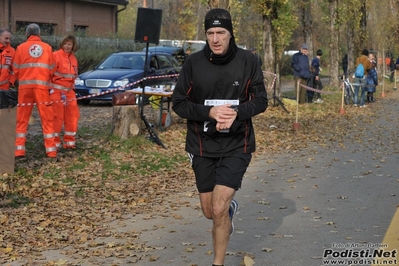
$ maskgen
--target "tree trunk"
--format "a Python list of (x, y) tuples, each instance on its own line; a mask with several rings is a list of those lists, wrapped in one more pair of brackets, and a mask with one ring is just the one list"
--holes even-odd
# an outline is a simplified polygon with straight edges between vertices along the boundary
[(265, 78), (265, 85), (267, 89), (269, 94), (270, 99), (274, 94), (274, 90), (276, 87), (276, 94), (275, 96), (279, 97), (279, 85), (276, 80), (273, 79), (276, 77), (272, 74), (276, 74), (276, 62), (274, 45), (273, 38), (273, 31), (271, 19), (269, 16), (262, 16), (263, 24), (263, 48), (265, 52), (263, 60), (264, 69), (266, 73)]
[(264, 69), (265, 71), (275, 73), (274, 54), (275, 54), (273, 40), (272, 35), (273, 31), (272, 24), (270, 17), (264, 15), (262, 18), (263, 22), (263, 38), (264, 42), (263, 48), (265, 52), (264, 55), (263, 61)]
[(361, 0), (360, 12), (361, 16), (360, 23), (360, 44), (361, 44), (365, 47), (361, 47), (361, 50), (365, 49), (363, 48), (368, 48), (366, 45), (367, 42), (365, 41), (368, 39), (367, 28), (367, 5), (366, 0)]
[(352, 70), (352, 72), (355, 68), (355, 52), (356, 50), (354, 46), (355, 40), (353, 26), (348, 28), (347, 33), (348, 53), (347, 51), (348, 57), (348, 71)]
[(112, 134), (118, 136), (122, 139), (125, 139), (138, 136), (140, 133), (140, 129), (141, 121), (139, 111), (139, 105), (121, 105), (119, 106), (113, 106), (112, 130)]
[(339, 55), (339, 50), (338, 46), (339, 42), (339, 30), (337, 26), (337, 18), (338, 0), (330, 0), (329, 6), (330, 16), (330, 34), (331, 38), (330, 45), (330, 60), (331, 64), (330, 69), (330, 85), (333, 87), (338, 88), (339, 86), (339, 64), (340, 58), (338, 57)]
[[(15, 141), (16, 135), (15, 135), (17, 111), (17, 107), (12, 107), (14, 108), (0, 109), (0, 138), (2, 139), (2, 143), (0, 149), (0, 177), (3, 173), (14, 174), (15, 156), (14, 158), (15, 145)], [(0, 95), (0, 101), (2, 96)], [(2, 196), (0, 193), (0, 197)], [(1, 192), (1, 186), (0, 189)]]
[(304, 41), (308, 46), (308, 57), (312, 60), (314, 56), (313, 57), (314, 52), (313, 43), (313, 38), (312, 29), (313, 27), (312, 22), (311, 5), (309, 1), (310, 0), (304, 0), (303, 4), (302, 13), (302, 17), (303, 31)]

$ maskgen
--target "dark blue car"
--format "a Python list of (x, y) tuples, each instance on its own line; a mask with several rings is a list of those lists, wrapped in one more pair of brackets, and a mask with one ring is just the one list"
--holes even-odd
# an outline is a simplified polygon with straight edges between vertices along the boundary
[[(144, 69), (146, 67), (146, 74), (147, 78), (144, 85), (147, 86), (154, 86), (174, 83), (178, 77), (170, 77), (170, 75), (177, 75), (180, 71), (181, 67), (175, 58), (171, 55), (167, 53), (157, 52), (148, 52), (147, 66), (144, 67), (146, 52), (118, 52), (112, 54), (92, 70), (81, 74), (75, 81), (75, 90), (80, 103), (89, 104), (91, 100), (108, 101), (112, 101), (112, 94), (125, 91), (137, 87), (142, 87), (143, 83), (136, 83), (143, 79)], [(160, 78), (151, 78), (155, 76), (167, 76)]]
[[(161, 45), (157, 45), (159, 46), (152, 46), (148, 48), (149, 50), (149, 52), (158, 52), (171, 54), (180, 64), (182, 66), (186, 58), (186, 55), (183, 49), (184, 48), (179, 47), (167, 46)], [(146, 48), (145, 48), (141, 51), (145, 52), (146, 50)]]

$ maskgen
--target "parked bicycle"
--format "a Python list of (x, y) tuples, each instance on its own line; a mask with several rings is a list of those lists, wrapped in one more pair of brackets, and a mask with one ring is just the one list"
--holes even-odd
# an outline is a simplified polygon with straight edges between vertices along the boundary
[(348, 76), (343, 75), (339, 77), (342, 79), (344, 84), (344, 101), (346, 105), (353, 104), (354, 104), (354, 88), (349, 79), (349, 74), (348, 72)]

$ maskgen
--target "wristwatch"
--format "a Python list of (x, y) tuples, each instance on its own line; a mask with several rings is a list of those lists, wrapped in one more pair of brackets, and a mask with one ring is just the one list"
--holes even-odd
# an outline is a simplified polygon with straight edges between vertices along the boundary
[(231, 105), (230, 108), (234, 110), (237, 114), (238, 116), (238, 106), (236, 105)]

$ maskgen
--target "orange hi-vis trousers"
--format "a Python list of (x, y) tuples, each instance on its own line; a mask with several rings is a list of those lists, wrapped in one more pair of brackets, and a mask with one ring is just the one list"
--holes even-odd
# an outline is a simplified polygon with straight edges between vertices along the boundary
[[(76, 94), (73, 90), (65, 91), (57, 89), (53, 89), (54, 91), (50, 96), (51, 101), (53, 101), (52, 108), (53, 106), (54, 120), (53, 124), (55, 135), (55, 141), (57, 148), (60, 148), (62, 143), (61, 136), (62, 127), (64, 126), (63, 147), (66, 148), (76, 148), (76, 135), (78, 127), (78, 122), (80, 115), (79, 109), (76, 98)], [(63, 100), (63, 95), (65, 96)]]
[(16, 146), (15, 155), (17, 157), (26, 155), (26, 151), (25, 146), (28, 127), (29, 120), (33, 109), (33, 103), (35, 103), (40, 115), (46, 153), (48, 157), (56, 157), (57, 153), (57, 150), (54, 139), (53, 120), (53, 110), (51, 104), (48, 90), (44, 89), (27, 89), (19, 89), (18, 94), (18, 99), (17, 118), (16, 135), (15, 148)]

